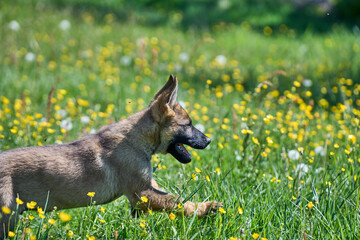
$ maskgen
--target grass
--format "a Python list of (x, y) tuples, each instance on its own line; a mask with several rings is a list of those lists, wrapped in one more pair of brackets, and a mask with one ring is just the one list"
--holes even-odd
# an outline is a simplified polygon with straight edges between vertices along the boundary
[[(22, 146), (43, 145), (67, 142), (88, 134), (104, 125), (127, 116), (147, 106), (155, 93), (165, 82), (170, 73), (177, 75), (180, 82), (179, 100), (184, 102), (194, 123), (202, 125), (213, 140), (210, 146), (202, 151), (189, 150), (193, 156), (192, 164), (182, 165), (169, 156), (161, 155), (154, 157), (155, 178), (165, 190), (196, 201), (215, 200), (224, 203), (224, 212), (203, 219), (175, 217), (172, 221), (168, 213), (154, 213), (132, 218), (126, 197), (122, 197), (107, 205), (93, 206), (89, 196), (89, 207), (63, 211), (51, 211), (44, 215), (31, 211), (24, 213), (15, 230), (12, 239), (58, 239), (62, 238), (89, 239), (137, 238), (219, 239), (239, 238), (244, 239), (354, 239), (360, 238), (359, 185), (359, 99), (359, 46), (357, 36), (340, 27), (325, 35), (315, 35), (310, 32), (300, 35), (285, 26), (256, 32), (246, 21), (241, 25), (217, 25), (209, 32), (180, 31), (171, 24), (160, 27), (144, 27), (132, 22), (118, 22), (111, 13), (100, 19), (87, 12), (74, 13), (71, 9), (58, 10), (50, 5), (30, 4), (23, 6), (2, 2), (0, 49), (0, 149), (5, 150)], [(14, 19), (20, 24), (20, 31), (10, 31), (7, 24)], [(61, 30), (58, 25), (64, 18), (71, 22), (71, 29)], [(61, 217), (63, 212), (71, 215), (71, 220)]]

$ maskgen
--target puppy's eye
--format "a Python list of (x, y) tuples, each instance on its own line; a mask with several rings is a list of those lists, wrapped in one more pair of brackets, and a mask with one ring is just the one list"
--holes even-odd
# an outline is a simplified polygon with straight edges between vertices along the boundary
[(188, 122), (190, 123), (184, 124), (181, 126), (187, 127), (191, 127), (192, 126), (192, 122)]

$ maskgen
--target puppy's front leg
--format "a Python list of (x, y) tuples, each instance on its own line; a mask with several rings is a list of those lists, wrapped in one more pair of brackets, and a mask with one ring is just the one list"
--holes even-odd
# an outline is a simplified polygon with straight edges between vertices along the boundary
[[(220, 203), (213, 201), (209, 201), (201, 203), (196, 203), (187, 201), (180, 210), (177, 206), (182, 200), (176, 195), (166, 193), (152, 187), (157, 183), (154, 180), (155, 184), (154, 185), (152, 181), (152, 186), (148, 189), (141, 191), (140, 194), (136, 194), (135, 199), (137, 203), (136, 205), (138, 209), (145, 212), (149, 209), (156, 211), (160, 211), (164, 210), (168, 212), (175, 209), (179, 210), (175, 212), (179, 215), (183, 214), (186, 216), (192, 215), (197, 209), (197, 216), (201, 217), (211, 212), (216, 212), (218, 208), (222, 206)], [(145, 203), (141, 197), (145, 196), (147, 200)]]

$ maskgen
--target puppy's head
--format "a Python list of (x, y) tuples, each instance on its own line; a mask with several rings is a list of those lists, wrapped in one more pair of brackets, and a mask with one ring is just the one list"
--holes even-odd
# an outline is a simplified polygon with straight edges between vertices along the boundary
[(176, 77), (170, 75), (167, 83), (159, 90), (150, 106), (153, 118), (160, 125), (160, 145), (156, 151), (160, 153), (169, 153), (181, 163), (189, 163), (191, 160), (191, 154), (185, 149), (184, 144), (196, 149), (205, 149), (211, 140), (200, 131), (193, 126), (190, 118), (186, 112), (177, 101), (178, 82)]

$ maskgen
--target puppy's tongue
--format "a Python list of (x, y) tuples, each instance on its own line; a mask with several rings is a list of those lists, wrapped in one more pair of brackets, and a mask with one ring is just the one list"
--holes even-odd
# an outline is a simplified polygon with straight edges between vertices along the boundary
[(189, 157), (191, 157), (191, 155), (182, 144), (178, 143), (177, 145), (176, 143), (176, 148), (184, 154), (188, 156)]

